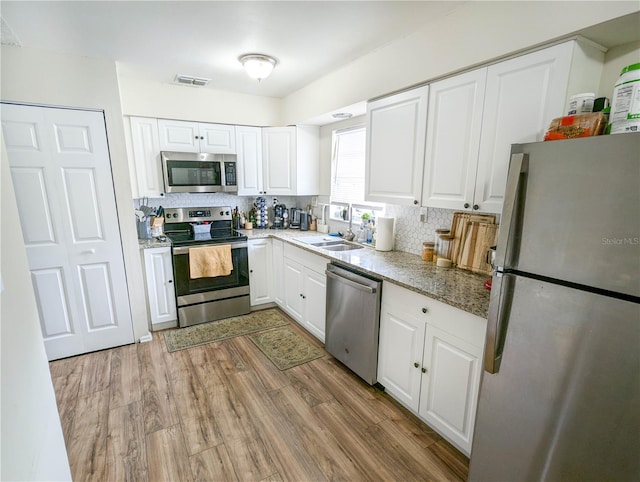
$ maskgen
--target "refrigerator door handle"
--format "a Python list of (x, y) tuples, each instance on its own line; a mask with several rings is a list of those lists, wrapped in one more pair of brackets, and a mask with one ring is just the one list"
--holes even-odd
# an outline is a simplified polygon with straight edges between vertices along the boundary
[(487, 372), (493, 374), (498, 372), (500, 367), (506, 334), (516, 276), (499, 272), (496, 272), (493, 278), (490, 304), (489, 309), (484, 358), (484, 367)]
[(513, 266), (517, 260), (518, 251), (517, 246), (519, 242), (519, 233), (521, 226), (518, 220), (522, 212), (522, 206), (521, 205), (524, 201), (524, 192), (526, 181), (524, 174), (528, 171), (528, 154), (520, 153), (512, 154), (505, 191), (505, 196), (497, 244), (495, 260), (495, 266), (500, 268)]

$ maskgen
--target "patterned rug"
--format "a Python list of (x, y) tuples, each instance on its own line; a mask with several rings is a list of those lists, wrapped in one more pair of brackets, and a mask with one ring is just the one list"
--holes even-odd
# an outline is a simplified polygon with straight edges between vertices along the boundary
[(193, 326), (165, 332), (165, 340), (168, 351), (171, 352), (247, 334), (286, 325), (290, 322), (276, 309), (266, 309), (268, 310), (257, 311), (249, 314), (201, 324)]
[(283, 327), (250, 335), (249, 337), (256, 345), (272, 362), (279, 370), (285, 370), (321, 357), (324, 355), (323, 351), (310, 343), (301, 336), (293, 331), (290, 327)]

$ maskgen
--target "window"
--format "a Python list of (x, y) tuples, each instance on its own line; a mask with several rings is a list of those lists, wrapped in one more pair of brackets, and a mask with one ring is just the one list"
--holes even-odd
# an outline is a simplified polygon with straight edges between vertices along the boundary
[(334, 219), (349, 220), (349, 212), (352, 211), (354, 222), (360, 222), (360, 216), (366, 212), (373, 215), (374, 211), (381, 210), (383, 205), (378, 203), (368, 203), (364, 202), (365, 188), (365, 169), (366, 129), (363, 125), (333, 132), (333, 149), (331, 182), (330, 217)]

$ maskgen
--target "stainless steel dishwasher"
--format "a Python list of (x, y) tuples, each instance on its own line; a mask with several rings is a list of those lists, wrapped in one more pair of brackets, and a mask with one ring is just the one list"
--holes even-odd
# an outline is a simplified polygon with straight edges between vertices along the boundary
[(345, 267), (329, 263), (326, 269), (327, 280), (326, 297), (327, 304), (325, 346), (326, 350), (364, 380), (371, 385), (377, 382), (378, 339), (382, 281), (363, 274), (354, 272)]

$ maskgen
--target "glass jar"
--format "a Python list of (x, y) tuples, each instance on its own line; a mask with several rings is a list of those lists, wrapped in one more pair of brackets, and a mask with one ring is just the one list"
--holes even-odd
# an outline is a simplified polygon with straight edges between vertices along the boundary
[(447, 234), (443, 234), (439, 236), (439, 242), (437, 256), (438, 259), (442, 258), (446, 259), (451, 260), (451, 251), (450, 253), (452, 241), (455, 238), (452, 236)]
[(449, 229), (442, 228), (440, 229), (436, 229), (435, 232), (435, 248), (434, 250), (433, 261), (436, 262), (438, 257), (441, 250), (440, 245), (441, 244), (440, 237), (442, 235), (447, 235), (450, 233)]
[(422, 255), (421, 253), (422, 260), (427, 261), (433, 261), (434, 250), (435, 246), (435, 242), (423, 242), (422, 251)]

